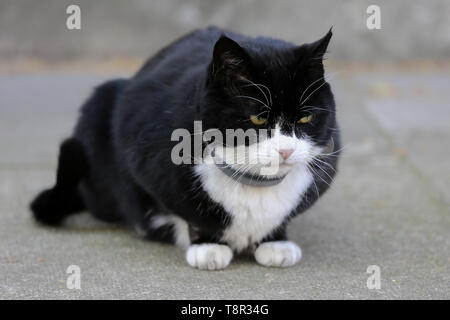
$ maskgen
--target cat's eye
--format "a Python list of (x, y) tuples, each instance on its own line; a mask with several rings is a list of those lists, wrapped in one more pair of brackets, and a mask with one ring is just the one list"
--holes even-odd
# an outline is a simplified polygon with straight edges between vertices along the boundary
[(267, 118), (260, 117), (255, 115), (251, 115), (250, 117), (250, 121), (251, 120), (253, 124), (258, 125), (262, 125), (266, 123), (267, 122)]
[(298, 122), (302, 124), (304, 124), (308, 123), (313, 119), (313, 115), (311, 114), (312, 115), (305, 116), (301, 118), (300, 118)]

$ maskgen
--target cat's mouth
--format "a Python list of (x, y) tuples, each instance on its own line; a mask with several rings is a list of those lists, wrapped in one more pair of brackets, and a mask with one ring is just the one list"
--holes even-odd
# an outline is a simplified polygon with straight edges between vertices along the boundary
[(275, 167), (273, 163), (265, 164), (258, 163), (252, 164), (231, 164), (226, 162), (222, 157), (218, 155), (215, 149), (210, 153), (216, 167), (229, 177), (238, 182), (246, 185), (262, 187), (278, 185), (286, 176), (294, 165), (286, 162), (278, 163)]

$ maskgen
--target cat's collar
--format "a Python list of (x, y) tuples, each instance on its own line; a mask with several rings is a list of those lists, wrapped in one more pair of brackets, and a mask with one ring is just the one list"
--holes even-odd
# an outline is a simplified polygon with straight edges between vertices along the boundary
[[(242, 173), (239, 171), (234, 169), (227, 164), (216, 157), (214, 148), (211, 155), (216, 166), (218, 168), (225, 174), (229, 177), (237, 182), (241, 183), (245, 185), (257, 187), (264, 187), (273, 186), (277, 185), (283, 181), (287, 174), (282, 176), (270, 177), (249, 173)], [(322, 152), (325, 156), (330, 153), (334, 150), (334, 142), (332, 138), (331, 138), (328, 143), (325, 150)]]
[(277, 185), (283, 181), (287, 174), (283, 175), (284, 176), (269, 177), (261, 175), (249, 173), (243, 173), (230, 167), (230, 165), (225, 163), (224, 161), (220, 161), (215, 155), (215, 150), (212, 150), (211, 155), (217, 168), (218, 168), (225, 174), (229, 177), (237, 182), (241, 183), (245, 185), (256, 187), (266, 187), (273, 186)]

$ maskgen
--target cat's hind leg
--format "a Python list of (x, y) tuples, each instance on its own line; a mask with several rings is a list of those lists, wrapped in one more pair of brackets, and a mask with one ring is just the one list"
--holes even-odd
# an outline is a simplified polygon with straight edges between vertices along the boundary
[(170, 243), (174, 244), (181, 248), (186, 249), (190, 246), (191, 242), (190, 236), (189, 227), (188, 223), (183, 219), (175, 215), (171, 214), (156, 214), (149, 217), (146, 230), (138, 230), (139, 233), (143, 233), (145, 237), (149, 240)]
[(74, 138), (70, 138), (61, 143), (57, 172), (56, 183), (54, 187), (43, 191), (33, 200), (30, 206), (36, 220), (49, 225), (57, 225), (61, 223), (65, 217), (71, 214), (79, 212), (85, 209), (85, 205), (78, 189), (79, 182), (87, 173), (88, 169), (88, 165), (82, 145)]

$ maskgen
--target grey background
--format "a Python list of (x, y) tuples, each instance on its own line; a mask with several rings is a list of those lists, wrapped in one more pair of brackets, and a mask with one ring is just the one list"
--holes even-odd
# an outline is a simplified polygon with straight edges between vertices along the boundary
[[(0, 57), (10, 59), (35, 57), (54, 59), (102, 58), (116, 56), (144, 57), (188, 31), (212, 24), (251, 35), (266, 35), (291, 41), (298, 44), (314, 40), (324, 34), (333, 25), (335, 34), (330, 53), (331, 58), (344, 60), (397, 61), (409, 59), (446, 59), (450, 57), (450, 2), (445, 0), (401, 0), (397, 1), (379, 0), (375, 1), (359, 0), (336, 1), (330, 0), (305, 1), (297, 0), (232, 0), (228, 1), (206, 0), (167, 0), (161, 1), (131, 0), (127, 1), (113, 0), (78, 1), (74, 0), (1, 0), (0, 5)], [(78, 31), (67, 30), (65, 26), (66, 9), (69, 4), (79, 4), (81, 8), (82, 29)], [(366, 9), (369, 4), (378, 4), (381, 9), (382, 30), (368, 30), (366, 26)]]

